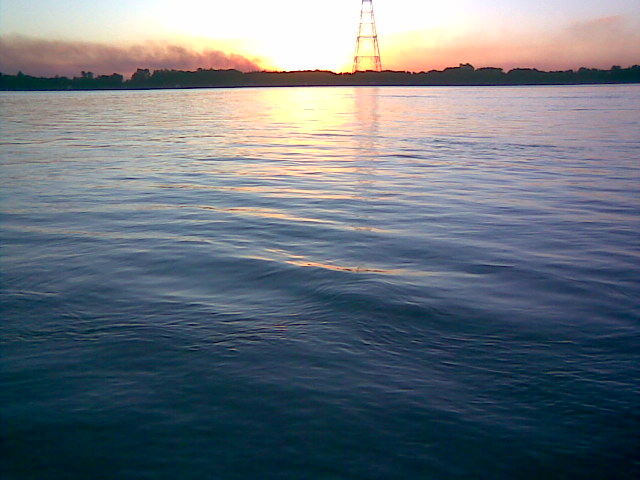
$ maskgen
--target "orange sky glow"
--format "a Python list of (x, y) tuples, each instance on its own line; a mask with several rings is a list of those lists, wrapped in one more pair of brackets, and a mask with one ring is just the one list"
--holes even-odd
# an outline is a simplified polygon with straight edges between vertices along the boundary
[[(278, 0), (259, 2), (251, 0), (229, 4), (213, 0), (98, 0), (91, 2), (72, 0), (63, 3), (52, 0), (33, 0), (28, 10), (19, 0), (1, 0), (0, 5), (0, 71), (11, 74), (18, 71), (38, 75), (73, 75), (84, 69), (103, 75), (118, 72), (129, 76), (137, 67), (155, 69), (236, 68), (243, 71), (261, 70), (331, 70), (337, 72), (351, 71), (361, 2), (357, 0), (326, 0), (320, 4)], [(636, 0), (561, 0), (553, 2), (546, 0), (460, 0), (435, 5), (414, 0), (374, 0), (383, 69), (425, 71), (470, 63), (477, 67), (492, 66), (505, 68), (527, 67), (552, 70), (586, 67), (609, 68), (614, 64), (627, 66), (640, 63), (640, 5)]]

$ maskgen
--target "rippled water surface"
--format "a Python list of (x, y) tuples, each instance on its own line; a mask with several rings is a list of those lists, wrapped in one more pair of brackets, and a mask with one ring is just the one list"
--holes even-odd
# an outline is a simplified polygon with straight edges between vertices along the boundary
[(5, 479), (270, 479), (631, 478), (640, 474), (640, 125), (640, 86), (432, 88), (310, 88), (41, 93), (1, 93), (2, 277), (1, 370), (2, 472)]

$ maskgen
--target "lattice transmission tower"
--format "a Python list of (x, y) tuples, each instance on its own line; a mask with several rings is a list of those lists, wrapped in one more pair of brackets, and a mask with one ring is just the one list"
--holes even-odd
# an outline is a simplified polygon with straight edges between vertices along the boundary
[(382, 69), (376, 28), (372, 0), (362, 0), (360, 20), (356, 44), (353, 67), (353, 72), (362, 71), (381, 71)]

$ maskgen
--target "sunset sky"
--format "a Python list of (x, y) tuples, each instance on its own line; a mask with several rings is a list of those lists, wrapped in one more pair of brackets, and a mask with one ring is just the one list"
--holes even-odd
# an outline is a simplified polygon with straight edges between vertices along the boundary
[[(237, 68), (244, 71), (261, 69), (280, 70), (320, 69), (351, 71), (361, 0), (324, 0), (313, 2), (286, 0), (257, 1), (175, 0), (0, 0), (0, 72), (14, 74), (19, 70), (32, 75), (75, 75), (81, 70), (90, 70), (99, 74), (122, 73), (128, 76), (137, 68)], [(434, 2), (411, 0), (373, 0), (384, 69), (422, 71), (469, 63), (477, 67), (533, 67), (546, 70), (586, 67), (609, 68), (613, 65), (629, 66), (640, 63), (640, 0), (453, 0)]]

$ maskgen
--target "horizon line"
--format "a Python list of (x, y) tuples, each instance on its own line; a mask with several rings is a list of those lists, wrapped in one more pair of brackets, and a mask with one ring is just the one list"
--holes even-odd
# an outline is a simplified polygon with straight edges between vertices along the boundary
[[(273, 73), (277, 74), (298, 73), (330, 73), (336, 75), (376, 74), (389, 73), (422, 74), (442, 72), (464, 68), (472, 71), (487, 70), (499, 70), (505, 73), (516, 70), (523, 70), (536, 71), (546, 73), (559, 73), (576, 72), (582, 70), (610, 71), (616, 69), (630, 69), (640, 66), (640, 64), (635, 64), (624, 66), (613, 64), (607, 69), (603, 68), (583, 66), (576, 68), (546, 70), (542, 70), (535, 66), (527, 67), (515, 67), (507, 69), (503, 67), (488, 66), (476, 67), (469, 63), (461, 63), (457, 66), (452, 66), (446, 67), (440, 70), (436, 69), (424, 70), (402, 70), (384, 69), (380, 71), (369, 70), (357, 71), (353, 72), (349, 71), (338, 71), (327, 69), (280, 70), (276, 69), (267, 69), (243, 71), (236, 68), (213, 68), (199, 67), (193, 70), (188, 70), (169, 67), (152, 68), (144, 67), (139, 67), (131, 74), (132, 78), (136, 72), (143, 71), (147, 71), (151, 73), (166, 71), (195, 73), (201, 71), (216, 71), (220, 72), (229, 71), (235, 71), (243, 75), (247, 75), (259, 73)], [(56, 78), (71, 78), (65, 75), (55, 74), (52, 76), (45, 76), (33, 75), (20, 70), (14, 74), (1, 72), (0, 75), (7, 76), (17, 76), (21, 75), (30, 77), (51, 79)], [(110, 74), (100, 74), (96, 77), (101, 77), (117, 75), (125, 76), (119, 72), (113, 72)], [(97, 75), (91, 71), (80, 70), (80, 75), (88, 74), (93, 75)]]

